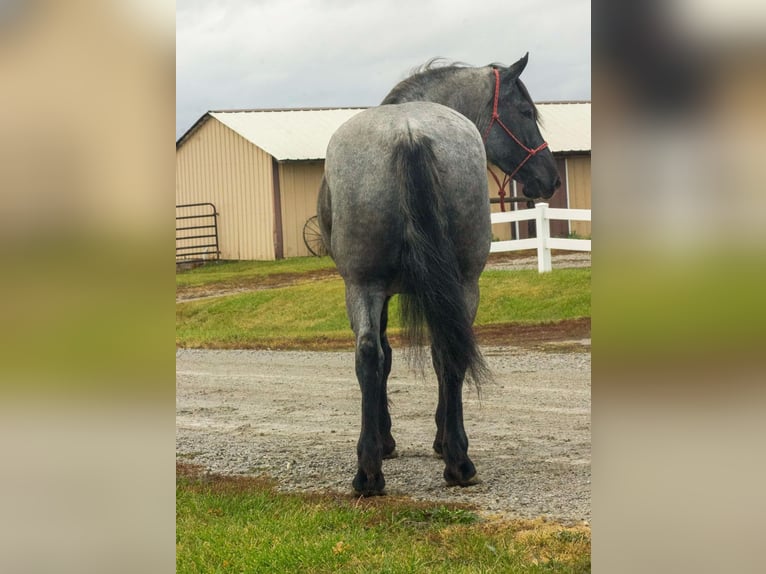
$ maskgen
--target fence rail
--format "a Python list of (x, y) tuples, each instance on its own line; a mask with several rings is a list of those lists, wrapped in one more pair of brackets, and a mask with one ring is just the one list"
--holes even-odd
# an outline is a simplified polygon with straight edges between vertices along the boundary
[[(180, 263), (210, 259), (211, 258), (218, 259), (220, 254), (218, 240), (217, 211), (213, 203), (197, 203), (176, 205), (176, 264)], [(188, 220), (199, 220), (188, 222), (201, 224), (187, 225), (183, 224)], [(192, 213), (184, 216), (190, 209)], [(187, 234), (190, 230), (192, 234)]]
[(552, 271), (551, 249), (591, 252), (591, 240), (562, 238), (550, 238), (550, 220), (591, 221), (591, 210), (583, 209), (572, 209), (550, 208), (547, 203), (537, 203), (534, 209), (494, 213), (491, 214), (491, 223), (493, 224), (532, 220), (536, 220), (537, 237), (533, 238), (499, 241), (493, 242), (490, 249), (490, 253), (537, 249), (538, 259), (538, 269), (540, 273)]

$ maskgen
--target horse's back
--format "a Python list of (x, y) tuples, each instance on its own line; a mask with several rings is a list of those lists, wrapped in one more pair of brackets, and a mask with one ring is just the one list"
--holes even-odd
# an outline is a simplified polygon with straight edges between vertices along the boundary
[(477, 274), (485, 262), (481, 258), (489, 243), (489, 214), (485, 152), (481, 137), (473, 123), (450, 108), (430, 102), (411, 102), (403, 104), (381, 106), (363, 111), (342, 125), (333, 136), (328, 146), (325, 168), (325, 175), (331, 199), (331, 251), (341, 274), (347, 279), (357, 277), (388, 282), (397, 274), (404, 238), (400, 190), (393, 160), (398, 147), (416, 142), (429, 142), (440, 186), (433, 191), (440, 195), (433, 198), (443, 212), (466, 273)]

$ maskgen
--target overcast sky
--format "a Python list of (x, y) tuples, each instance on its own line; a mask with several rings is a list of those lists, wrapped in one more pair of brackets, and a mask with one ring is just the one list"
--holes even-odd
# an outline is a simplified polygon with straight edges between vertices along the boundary
[(436, 56), (479, 66), (495, 62), (511, 64), (528, 51), (531, 59), (522, 77), (535, 101), (590, 99), (590, 0), (177, 0), (177, 101), (176, 135), (177, 139), (205, 112), (212, 109), (366, 106), (377, 105), (390, 89), (415, 67)]

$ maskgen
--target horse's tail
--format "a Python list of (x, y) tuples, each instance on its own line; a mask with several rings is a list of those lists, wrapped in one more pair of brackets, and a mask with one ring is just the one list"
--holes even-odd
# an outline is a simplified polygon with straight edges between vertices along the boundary
[(422, 368), (424, 358), (422, 352), (427, 324), (434, 352), (434, 366), (444, 376), (462, 376), (464, 372), (479, 386), (482, 380), (488, 378), (489, 372), (479, 349), (472, 327), (473, 318), (468, 308), (462, 282), (462, 275), (440, 192), (440, 177), (431, 139), (408, 130), (395, 145), (392, 160), (404, 223), (404, 238), (402, 256), (402, 284), (404, 293), (400, 297), (400, 313), (404, 338), (411, 345), (414, 357)]

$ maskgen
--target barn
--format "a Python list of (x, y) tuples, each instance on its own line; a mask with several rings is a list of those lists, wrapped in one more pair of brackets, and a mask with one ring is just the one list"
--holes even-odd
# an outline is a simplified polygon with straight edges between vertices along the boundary
[[(304, 225), (316, 212), (316, 199), (323, 172), (324, 156), (330, 137), (342, 123), (365, 108), (317, 108), (311, 109), (222, 110), (206, 112), (177, 142), (176, 147), (177, 260), (213, 257), (217, 250), (221, 259), (240, 260), (269, 260), (310, 255), (302, 237)], [(542, 124), (541, 129), (557, 160), (563, 184), (548, 203), (558, 207), (590, 208), (590, 102), (552, 102), (538, 104)], [(526, 202), (512, 200), (523, 195), (521, 185), (506, 186), (502, 200), (498, 195), (502, 181), (497, 168), (490, 167), (498, 177), (488, 173), (492, 210), (527, 208)], [(552, 231), (555, 236), (575, 232), (582, 236), (590, 236), (590, 223), (563, 223)], [(504, 228), (492, 231), (498, 239), (528, 236), (529, 230), (516, 224), (505, 224)]]

